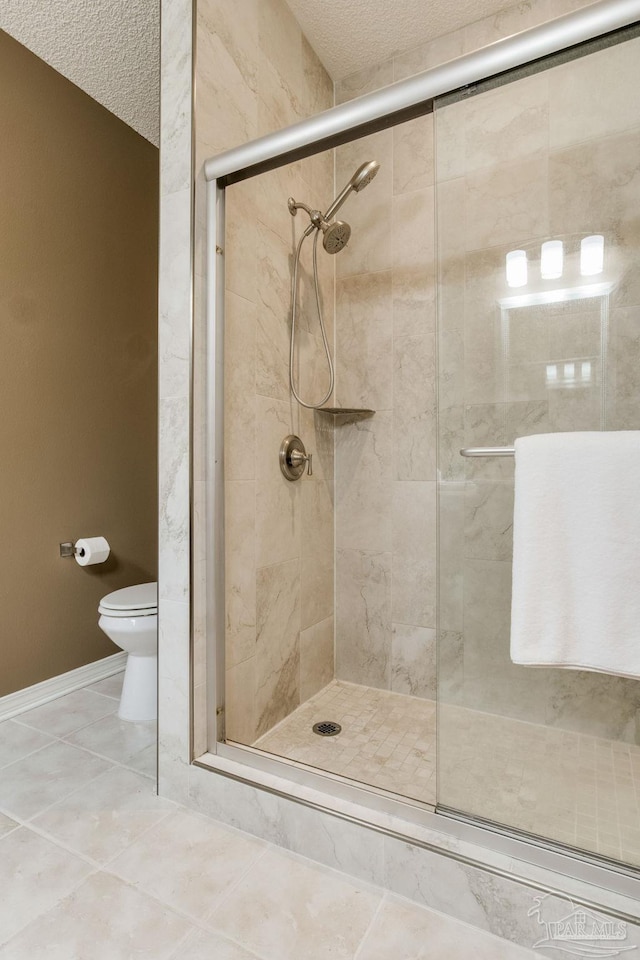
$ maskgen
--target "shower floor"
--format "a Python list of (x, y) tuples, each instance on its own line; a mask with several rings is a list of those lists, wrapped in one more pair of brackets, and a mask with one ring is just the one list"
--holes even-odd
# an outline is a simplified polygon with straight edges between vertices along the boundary
[(640, 864), (640, 746), (494, 715), (458, 706), (441, 705), (439, 719), (439, 802), (443, 805), (534, 834), (593, 851), (609, 858)]
[[(440, 711), (439, 803), (450, 808), (630, 863), (640, 864), (640, 746), (502, 717), (459, 706), (442, 704)], [(432, 805), (436, 803), (436, 702), (334, 680), (253, 744), (256, 748), (383, 790)], [(314, 723), (327, 720), (339, 723), (343, 730), (335, 737), (321, 737), (311, 731)]]
[[(391, 792), (430, 804), (435, 804), (436, 706), (435, 702), (341, 681), (334, 680), (253, 744), (256, 748)], [(338, 722), (343, 729), (337, 736), (323, 737), (312, 732), (315, 723), (327, 720)]]

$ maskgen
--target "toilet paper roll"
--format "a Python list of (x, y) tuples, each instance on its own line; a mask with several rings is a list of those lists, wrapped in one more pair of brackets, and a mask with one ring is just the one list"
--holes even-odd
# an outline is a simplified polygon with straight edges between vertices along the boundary
[(78, 564), (82, 566), (91, 565), (105, 562), (110, 554), (110, 545), (104, 537), (95, 537), (93, 538), (86, 538), (77, 540), (75, 544), (75, 559)]

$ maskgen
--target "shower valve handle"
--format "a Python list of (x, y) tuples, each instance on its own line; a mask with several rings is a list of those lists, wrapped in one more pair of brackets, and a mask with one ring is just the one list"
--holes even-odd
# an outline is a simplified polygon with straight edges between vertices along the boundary
[(298, 450), (293, 450), (289, 457), (291, 464), (295, 467), (299, 466), (306, 462), (307, 464), (307, 472), (308, 476), (313, 476), (312, 463), (312, 453), (304, 454)]
[(313, 476), (312, 463), (312, 453), (307, 454), (304, 444), (298, 436), (294, 435), (288, 435), (282, 442), (279, 453), (279, 460), (281, 470), (286, 479), (292, 481), (299, 480), (303, 475), (305, 471), (305, 463), (307, 466), (307, 472), (309, 476)]

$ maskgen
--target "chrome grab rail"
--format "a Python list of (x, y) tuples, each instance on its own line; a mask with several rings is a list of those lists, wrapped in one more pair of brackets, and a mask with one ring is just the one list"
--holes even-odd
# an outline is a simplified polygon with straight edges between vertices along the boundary
[(515, 447), (473, 447), (471, 448), (465, 448), (460, 450), (460, 455), (467, 458), (484, 457), (513, 457), (515, 453)]

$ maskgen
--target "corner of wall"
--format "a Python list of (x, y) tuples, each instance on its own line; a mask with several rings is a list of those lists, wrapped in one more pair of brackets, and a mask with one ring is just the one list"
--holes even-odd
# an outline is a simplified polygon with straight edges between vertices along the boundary
[(193, 34), (194, 0), (162, 0), (161, 10), (160, 257), (159, 302), (159, 765), (159, 794), (179, 802), (188, 798), (188, 768), (190, 757), (190, 492), (192, 267)]

